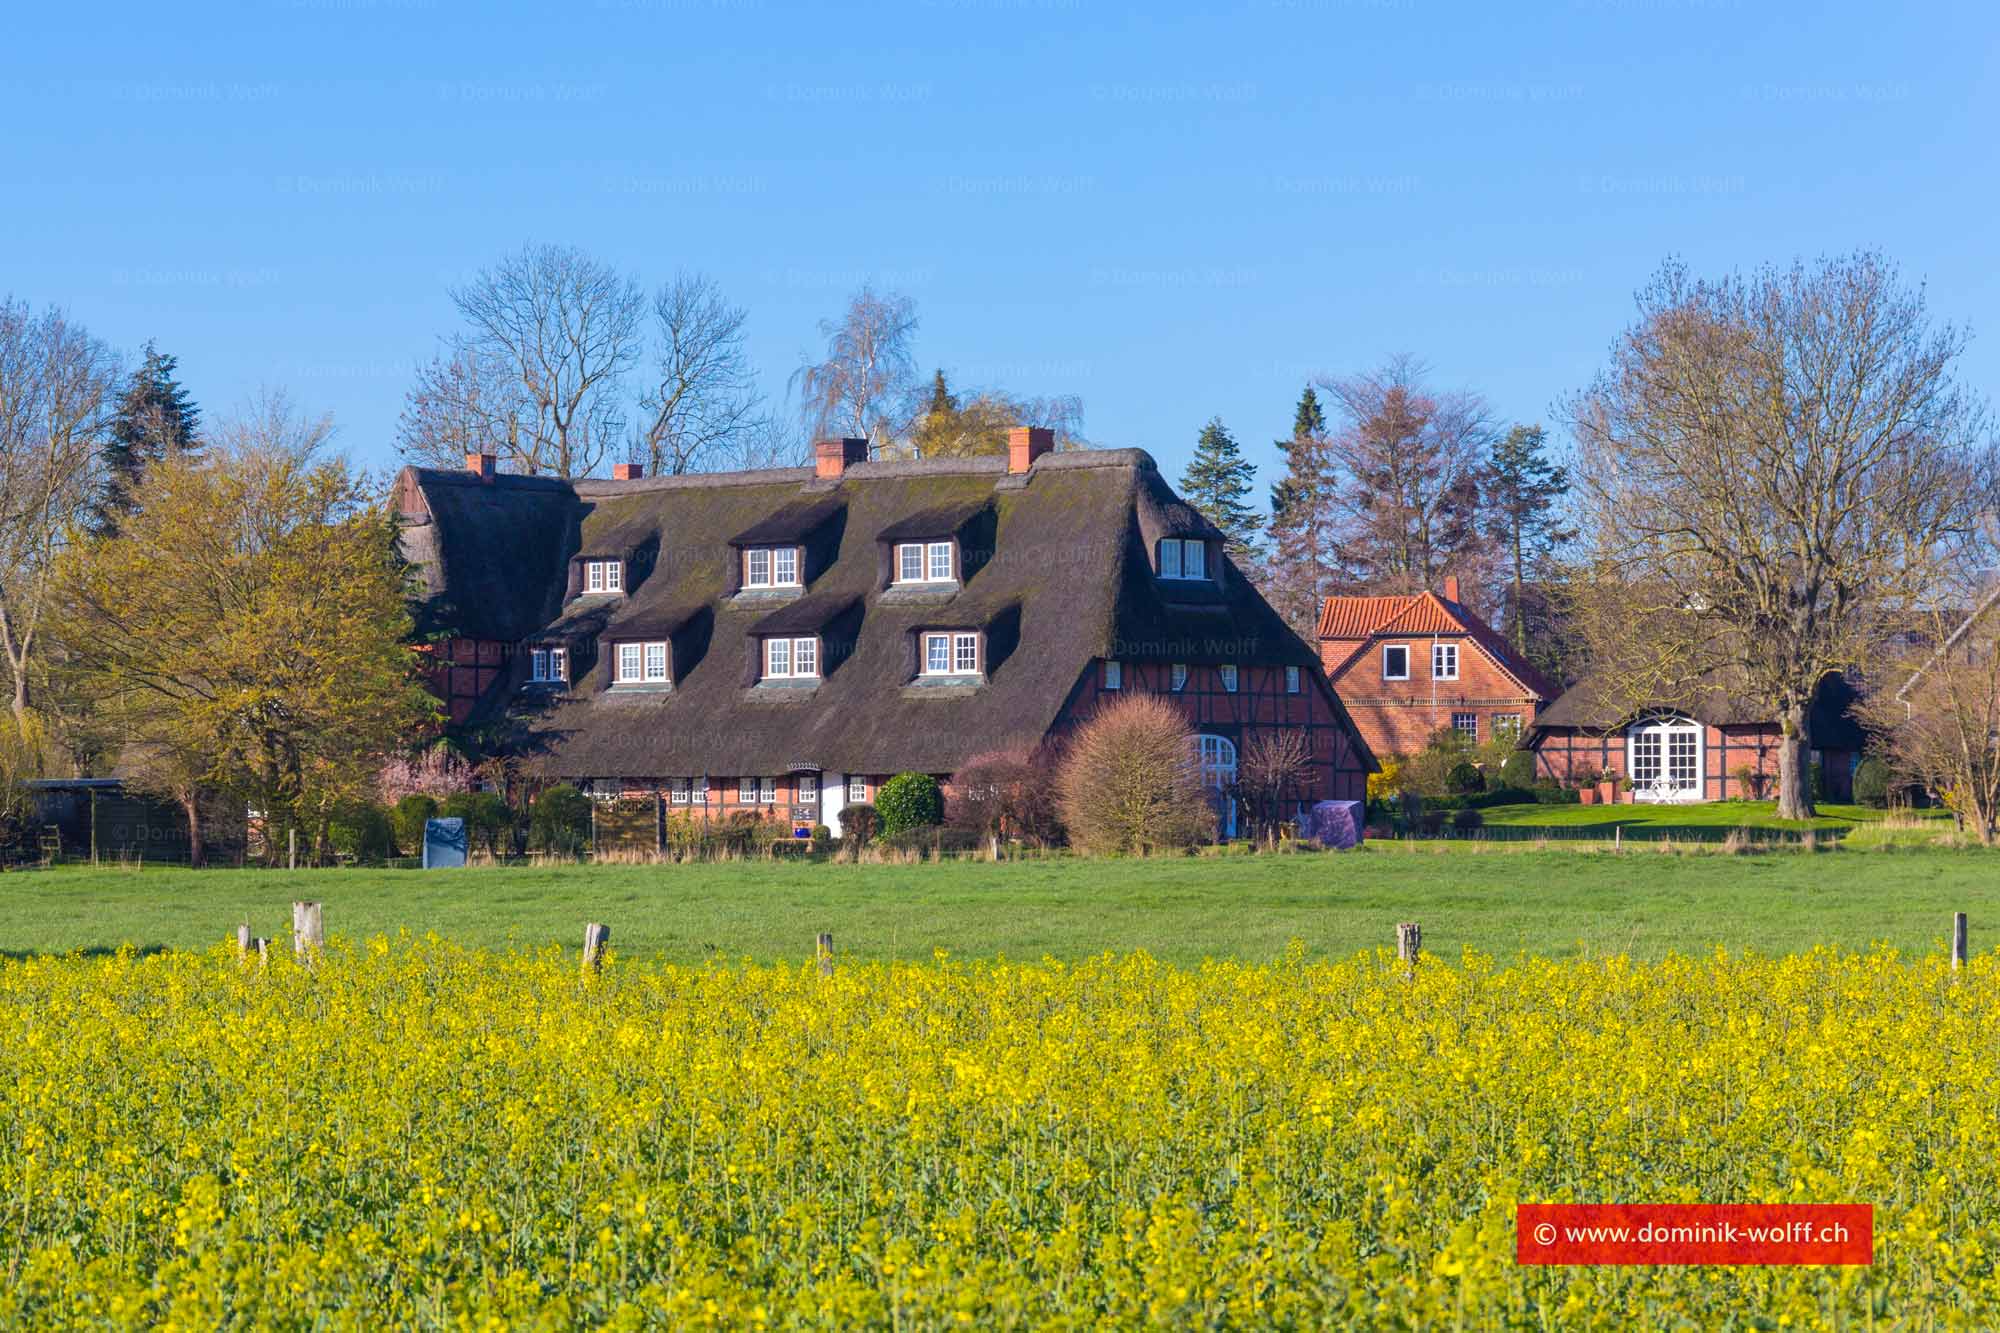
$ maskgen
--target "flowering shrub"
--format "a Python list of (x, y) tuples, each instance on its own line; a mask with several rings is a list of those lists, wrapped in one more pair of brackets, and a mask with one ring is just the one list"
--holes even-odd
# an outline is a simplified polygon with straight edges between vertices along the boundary
[[(233, 951), (0, 962), (0, 1198), (6, 1210), (0, 1326), (470, 1326), (1713, 1327), (1736, 1325), (1992, 1327), (2000, 1320), (2000, 1088), (1988, 1057), (2000, 1014), (2000, 957), (1975, 958), (1956, 984), (1941, 959), (1822, 952), (1778, 960), (1423, 961), (1409, 981), (1387, 956), (1174, 969), (1141, 956), (1073, 964), (933, 963), (683, 967), (610, 961), (600, 976), (580, 978), (573, 953), (475, 953), (433, 939), (333, 944), (311, 970), (277, 949), (267, 969), (238, 964)], [(1517, 1201), (1850, 1201), (1876, 1204), (1876, 1263), (1866, 1268), (1518, 1268), (1512, 1209)]]

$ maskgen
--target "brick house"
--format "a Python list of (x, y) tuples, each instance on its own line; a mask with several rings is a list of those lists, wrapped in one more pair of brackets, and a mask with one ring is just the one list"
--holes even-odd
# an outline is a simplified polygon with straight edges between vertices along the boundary
[[(1579, 775), (1600, 774), (1626, 778), (1630, 786), (1616, 797), (1622, 801), (1697, 802), (1737, 798), (1762, 799), (1771, 796), (1779, 766), (1780, 729), (1767, 708), (1720, 688), (1687, 700), (1663, 700), (1637, 707), (1616, 700), (1600, 680), (1585, 678), (1543, 711), (1522, 744), (1534, 754), (1537, 779), (1575, 786)], [(1865, 733), (1850, 711), (1857, 694), (1847, 679), (1835, 673), (1823, 681), (1807, 717), (1811, 762), (1822, 767), (1828, 799), (1840, 803), (1852, 800), (1852, 779), (1865, 745)]]
[(1228, 828), (1240, 749), (1261, 731), (1303, 731), (1313, 768), (1296, 799), (1361, 798), (1374, 761), (1312, 654), (1223, 553), (1222, 534), (1170, 490), (1150, 457), (1138, 449), (1054, 453), (1049, 431), (1015, 430), (1007, 458), (868, 462), (866, 441), (819, 441), (814, 467), (654, 478), (622, 464), (609, 481), (499, 475), (491, 456), (472, 456), (465, 471), (406, 467), (396, 482), (404, 548), (426, 591), (419, 627), (439, 660), (431, 678), (455, 723), (518, 757), (535, 780), (576, 782), (598, 797), (656, 796), (668, 809), (715, 817), (746, 811), (838, 829), (845, 804), (873, 800), (881, 781), (902, 770), (946, 778), (972, 756), (1057, 739), (1109, 699), (1144, 689), (1177, 699), (1200, 736), (1202, 764)]
[(1428, 590), (1414, 595), (1329, 597), (1323, 604), (1318, 633), (1322, 666), (1370, 747), (1377, 754), (1415, 754), (1439, 728), (1454, 727), (1476, 743), (1522, 734), (1561, 691), (1460, 600), (1458, 578), (1446, 576), (1442, 594)]

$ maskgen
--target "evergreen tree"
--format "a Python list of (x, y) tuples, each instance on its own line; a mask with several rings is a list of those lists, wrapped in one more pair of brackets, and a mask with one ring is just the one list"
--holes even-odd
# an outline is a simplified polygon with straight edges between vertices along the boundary
[(92, 516), (96, 530), (105, 535), (114, 534), (120, 521), (131, 512), (134, 498), (147, 465), (167, 457), (199, 449), (199, 410), (185, 388), (176, 380), (177, 357), (161, 353), (150, 340), (145, 346), (143, 363), (130, 377), (116, 403), (103, 456), (106, 475)]
[(1487, 513), (1487, 530), (1512, 565), (1507, 617), (1509, 634), (1519, 652), (1529, 653), (1526, 587), (1529, 574), (1543, 571), (1554, 549), (1578, 535), (1562, 526), (1557, 504), (1571, 490), (1567, 471), (1545, 455), (1546, 433), (1540, 426), (1516, 425), (1494, 444), (1481, 486)]
[(1333, 542), (1334, 520), (1330, 499), (1334, 482), (1323, 410), (1314, 389), (1308, 384), (1298, 402), (1291, 439), (1274, 442), (1286, 462), (1285, 474), (1271, 487), (1270, 550), (1266, 571), (1267, 597), (1293, 627), (1310, 636), (1316, 627), (1321, 599), (1331, 591), (1336, 553)]
[(1247, 499), (1252, 488), (1253, 465), (1242, 456), (1241, 449), (1219, 418), (1211, 418), (1200, 433), (1193, 458), (1180, 482), (1180, 494), (1225, 534), (1230, 555), (1240, 559), (1251, 555), (1262, 524)]

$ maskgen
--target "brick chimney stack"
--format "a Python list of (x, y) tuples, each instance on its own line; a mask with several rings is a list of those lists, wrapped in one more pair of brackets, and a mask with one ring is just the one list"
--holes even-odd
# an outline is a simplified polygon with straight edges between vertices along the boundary
[(644, 464), (635, 462), (617, 463), (613, 468), (613, 479), (620, 481), (629, 481), (641, 479), (645, 474)]
[(814, 441), (815, 473), (820, 478), (840, 478), (848, 466), (867, 461), (869, 441), (865, 438), (828, 438)]
[(1457, 603), (1460, 599), (1460, 586), (1458, 577), (1454, 574), (1447, 574), (1443, 580), (1443, 597), (1447, 602)]
[(1035, 427), (1013, 427), (1009, 433), (1009, 473), (1026, 473), (1038, 458), (1054, 449), (1054, 433), (1052, 429)]
[(497, 455), (490, 453), (467, 453), (466, 458), (466, 468), (483, 482), (491, 483), (497, 474)]

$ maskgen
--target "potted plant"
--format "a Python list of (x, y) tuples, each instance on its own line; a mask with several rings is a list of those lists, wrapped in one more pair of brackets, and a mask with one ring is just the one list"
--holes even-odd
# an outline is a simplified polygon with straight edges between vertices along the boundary
[(1592, 805), (1599, 803), (1599, 790), (1598, 786), (1600, 775), (1594, 770), (1580, 770), (1573, 773), (1572, 778), (1577, 790), (1579, 804)]

